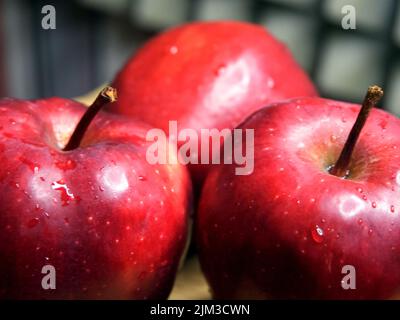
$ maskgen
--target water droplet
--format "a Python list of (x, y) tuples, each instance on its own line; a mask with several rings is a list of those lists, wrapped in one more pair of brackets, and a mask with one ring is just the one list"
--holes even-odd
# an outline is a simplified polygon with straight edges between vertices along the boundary
[(383, 119), (379, 122), (379, 126), (383, 129), (381, 130), (386, 130), (386, 127), (388, 123), (387, 120)]
[(311, 233), (312, 239), (317, 243), (322, 243), (323, 241), (324, 232), (322, 228), (320, 228), (317, 224), (313, 229), (312, 227)]
[(139, 177), (138, 175), (138, 180), (142, 181), (146, 181), (148, 179), (145, 177), (140, 175)]
[(390, 207), (390, 210), (393, 214), (395, 212), (395, 208), (392, 204)]
[(331, 135), (330, 139), (332, 143), (335, 143), (337, 139), (338, 138), (334, 135)]
[(363, 195), (362, 198), (363, 200), (367, 200), (367, 196), (365, 195)]
[(29, 228), (33, 228), (38, 225), (39, 221), (40, 221), (39, 218), (35, 218), (30, 220), (27, 222), (27, 227)]
[(62, 161), (56, 161), (55, 164), (58, 168), (65, 171), (67, 170), (71, 170), (75, 168), (76, 168), (76, 162), (74, 160), (68, 159), (70, 160)]
[(55, 190), (60, 191), (60, 197), (62, 202), (62, 206), (66, 206), (69, 205), (69, 201), (75, 199), (75, 197), (73, 193), (70, 190), (64, 181), (61, 178), (61, 180), (53, 182), (52, 185), (52, 189)]
[(364, 192), (363, 191), (363, 189), (359, 187), (358, 189), (357, 187), (357, 191), (360, 193)]
[(372, 235), (373, 231), (372, 229), (369, 229), (368, 232), (369, 235)]
[(359, 221), (357, 221), (359, 225), (362, 225), (363, 221), (361, 218), (359, 219), (357, 220)]
[(163, 260), (160, 264), (161, 267), (164, 267), (168, 265), (168, 260)]
[(224, 73), (226, 69), (226, 65), (224, 64), (219, 65), (215, 70), (214, 73), (217, 77), (218, 76)]
[(178, 53), (178, 48), (175, 46), (171, 46), (169, 49), (170, 54), (174, 55)]
[(38, 164), (36, 164), (30, 160), (22, 156), (18, 158), (20, 159), (19, 160), (24, 164), (28, 166), (32, 171), (33, 172), (37, 173), (40, 167)]
[(269, 78), (267, 82), (267, 84), (268, 88), (272, 89), (273, 87), (274, 89), (275, 83), (274, 79), (270, 78)]
[(344, 117), (342, 117), (341, 120), (344, 124), (345, 123), (347, 122), (347, 119)]
[(372, 208), (376, 208), (377, 206), (376, 202), (372, 202), (372, 205), (371, 203)]

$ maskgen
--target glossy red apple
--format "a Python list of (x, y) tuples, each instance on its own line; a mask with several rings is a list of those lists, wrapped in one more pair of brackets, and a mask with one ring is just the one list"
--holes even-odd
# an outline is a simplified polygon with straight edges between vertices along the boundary
[[(110, 108), (117, 112), (145, 121), (168, 132), (168, 121), (173, 120), (178, 121), (178, 129), (193, 128), (200, 134), (200, 129), (231, 129), (236, 126), (254, 111), (272, 102), (300, 96), (316, 96), (317, 92), (307, 76), (294, 60), (286, 47), (269, 34), (265, 28), (245, 22), (221, 21), (219, 22), (197, 22), (183, 25), (169, 30), (152, 39), (127, 62), (113, 82), (119, 93), (119, 100)], [(190, 170), (196, 181), (202, 181), (210, 165), (191, 165)]]
[[(144, 139), (149, 126), (115, 115), (100, 113), (92, 120), (98, 110), (113, 94), (111, 89), (105, 89), (86, 114), (84, 106), (74, 101), (58, 98), (32, 101), (0, 99), (0, 299), (145, 299), (166, 298), (170, 292), (187, 237), (189, 197), (189, 178), (185, 168), (179, 165), (149, 165), (145, 156), (148, 142)], [(56, 271), (56, 289), (43, 290), (41, 283), (46, 274), (41, 273), (44, 265), (53, 265)]]
[[(235, 165), (221, 165), (210, 172), (202, 191), (198, 216), (197, 237), (202, 268), (216, 298), (249, 298), (378, 299), (391, 297), (400, 286), (400, 120), (381, 110), (373, 109), (357, 141), (361, 128), (370, 108), (381, 93), (376, 87), (372, 87), (363, 105), (363, 109), (350, 135), (349, 133), (360, 110), (358, 105), (317, 98), (303, 98), (280, 103), (258, 111), (247, 119), (239, 128), (255, 128), (255, 168), (253, 174), (245, 176), (235, 176)], [(348, 273), (342, 273), (342, 267), (348, 265), (355, 267), (355, 289), (343, 290), (342, 281)]]

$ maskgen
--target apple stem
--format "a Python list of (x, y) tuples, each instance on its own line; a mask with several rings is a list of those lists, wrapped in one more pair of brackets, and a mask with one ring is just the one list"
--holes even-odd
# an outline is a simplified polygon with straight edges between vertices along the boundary
[(95, 100), (85, 113), (79, 122), (66, 145), (63, 149), (63, 151), (69, 151), (78, 148), (88, 127), (96, 115), (100, 110), (104, 106), (108, 103), (117, 101), (117, 93), (116, 89), (108, 86), (101, 91)]
[(343, 148), (339, 157), (334, 166), (329, 169), (329, 173), (336, 176), (344, 178), (348, 176), (349, 172), (348, 168), (350, 163), (351, 157), (356, 144), (362, 129), (364, 126), (371, 110), (378, 101), (382, 98), (383, 94), (383, 90), (378, 86), (374, 85), (369, 87), (363, 102), (361, 109), (355, 122), (349, 134), (345, 144)]

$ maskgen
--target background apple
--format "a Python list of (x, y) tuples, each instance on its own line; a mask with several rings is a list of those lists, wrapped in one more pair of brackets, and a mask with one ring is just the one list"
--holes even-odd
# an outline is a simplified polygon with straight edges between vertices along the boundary
[[(187, 238), (188, 214), (190, 203), (190, 181), (185, 168), (179, 165), (149, 165), (145, 158), (147, 125), (115, 115), (100, 113), (93, 119), (96, 113), (107, 100), (105, 89), (87, 112), (83, 105), (69, 100), (59, 98), (31, 101), (0, 99), (0, 215), (0, 299), (74, 298), (81, 299), (145, 299), (166, 298), (170, 291)], [(50, 264), (56, 268), (56, 290), (42, 290), (42, 266)]]
[[(280, 103), (261, 110), (249, 117), (239, 128), (255, 128), (255, 168), (253, 174), (246, 176), (236, 176), (234, 165), (220, 165), (211, 171), (202, 190), (196, 230), (201, 264), (215, 298), (251, 298), (378, 299), (391, 297), (400, 285), (400, 120), (385, 112), (377, 109), (372, 110), (358, 141), (346, 169), (334, 176), (332, 167), (337, 160), (348, 135), (354, 146), (357, 137), (349, 133), (360, 109), (358, 105), (317, 98), (302, 98)], [(343, 290), (341, 283), (344, 276), (341, 269), (345, 265), (353, 265), (356, 271), (356, 289)], [(361, 112), (359, 118), (366, 118), (366, 113)], [(371, 96), (365, 99), (371, 105)]]
[[(169, 30), (152, 39), (127, 62), (113, 82), (119, 93), (120, 98), (110, 109), (122, 114), (129, 115), (137, 119), (143, 120), (168, 133), (168, 120), (178, 120), (178, 129), (191, 128), (198, 130), (214, 128), (218, 129), (233, 128), (253, 112), (269, 103), (297, 96), (315, 96), (317, 93), (311, 81), (293, 59), (289, 51), (262, 27), (250, 23), (227, 21), (218, 22), (197, 22), (183, 25)], [(197, 182), (204, 179), (208, 165), (191, 165), (191, 173)]]

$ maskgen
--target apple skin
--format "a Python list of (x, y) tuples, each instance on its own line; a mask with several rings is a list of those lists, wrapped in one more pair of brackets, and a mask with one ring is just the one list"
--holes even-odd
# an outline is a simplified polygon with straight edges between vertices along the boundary
[[(265, 28), (250, 23), (229, 21), (199, 22), (186, 24), (170, 29), (152, 39), (131, 58), (118, 74), (112, 84), (119, 92), (119, 100), (111, 106), (110, 110), (142, 120), (168, 133), (168, 121), (173, 120), (178, 122), (178, 129), (193, 128), (200, 134), (200, 129), (231, 129), (235, 127), (253, 112), (270, 103), (301, 96), (316, 96), (317, 92), (309, 78), (294, 60), (286, 47), (272, 36)], [(194, 181), (199, 183), (203, 180), (210, 165), (192, 164), (189, 168)]]
[[(344, 179), (329, 174), (326, 169), (336, 161), (360, 109), (358, 105), (317, 98), (303, 98), (283, 102), (258, 111), (247, 119), (239, 128), (255, 129), (254, 173), (246, 176), (236, 176), (234, 165), (221, 165), (212, 169), (204, 184), (200, 201), (196, 231), (201, 265), (215, 298), (232, 299), (242, 298), (263, 299), (384, 299), (392, 296), (400, 286), (400, 120), (378, 108), (372, 110), (355, 148), (350, 165), (350, 178)], [(340, 282), (346, 274), (341, 273), (343, 265), (353, 265), (356, 270), (356, 290), (343, 290)]]
[[(190, 198), (190, 179), (186, 169), (180, 165), (149, 165), (145, 156), (148, 143), (145, 139), (148, 125), (103, 112), (98, 114), (89, 127), (79, 148), (67, 152), (61, 151), (86, 108), (77, 102), (59, 98), (45, 100), (29, 101), (6, 99), (0, 100), (0, 233), (0, 299), (165, 299), (170, 292), (187, 238)], [(42, 267), (49, 264), (56, 268), (56, 290), (43, 290), (40, 283), (45, 274), (41, 274)]]

